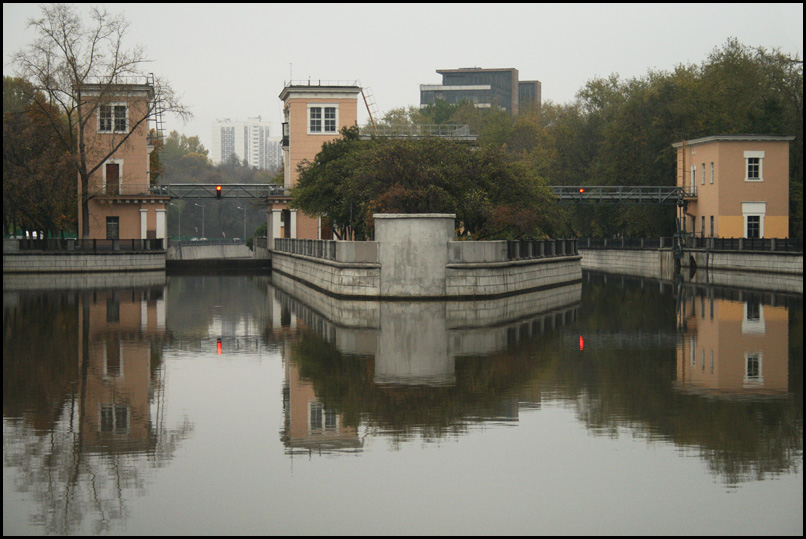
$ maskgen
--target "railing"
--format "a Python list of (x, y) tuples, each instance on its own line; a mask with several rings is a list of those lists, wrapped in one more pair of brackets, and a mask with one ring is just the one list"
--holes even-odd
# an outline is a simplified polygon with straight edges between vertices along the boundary
[(475, 140), (477, 136), (471, 134), (469, 125), (446, 124), (425, 124), (421, 125), (379, 126), (376, 128), (370, 129), (366, 128), (361, 130), (361, 136), (400, 137), (438, 137), (449, 138), (470, 139)]
[(117, 240), (105, 239), (19, 239), (19, 251), (64, 252), (157, 252), (165, 250), (163, 239), (121, 239)]
[(109, 196), (115, 197), (120, 196), (145, 196), (162, 195), (168, 193), (159, 193), (158, 186), (145, 183), (141, 184), (132, 184), (125, 183), (121, 184), (108, 184), (100, 187), (96, 184), (90, 185), (88, 192), (90, 198)]
[(573, 256), (578, 255), (578, 239), (552, 239), (540, 240), (525, 239), (521, 240), (513, 240), (507, 241), (507, 260), (521, 260), (541, 258), (561, 256)]
[(281, 252), (306, 256), (334, 261), (336, 260), (336, 240), (314, 240), (302, 239), (278, 238), (274, 240), (274, 249)]
[[(760, 239), (740, 238), (690, 237), (683, 238), (683, 248), (719, 251), (794, 252), (803, 252), (803, 240), (786, 238), (764, 238)], [(580, 249), (651, 249), (672, 248), (674, 244), (674, 238), (668, 237), (660, 237), (658, 238), (587, 238), (578, 240)]]
[(686, 239), (685, 248), (724, 251), (758, 251), (781, 252), (788, 252), (803, 253), (803, 238), (727, 238), (701, 237), (692, 237)]

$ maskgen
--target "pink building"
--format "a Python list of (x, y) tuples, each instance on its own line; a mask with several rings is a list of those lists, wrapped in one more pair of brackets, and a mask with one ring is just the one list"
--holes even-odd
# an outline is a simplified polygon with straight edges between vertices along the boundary
[[(83, 107), (91, 107), (92, 113), (84, 134), (88, 166), (92, 167), (102, 161), (101, 166), (91, 175), (88, 188), (89, 202), (89, 234), (81, 239), (166, 239), (166, 207), (170, 196), (150, 194), (150, 154), (153, 150), (148, 135), (148, 118), (153, 113), (154, 89), (150, 84), (121, 84), (117, 85), (85, 85), (82, 90)], [(79, 231), (83, 230), (83, 215), (81, 209), (82, 187), (79, 179)]]
[[(296, 185), (298, 174), (297, 167), (306, 160), (312, 162), (321, 149), (323, 144), (340, 137), (341, 128), (357, 125), (358, 96), (362, 89), (356, 84), (327, 83), (323, 81), (318, 84), (288, 84), (278, 97), (283, 101), (284, 118), (283, 131), (284, 187), (290, 188)], [(273, 200), (268, 221), (268, 237), (271, 248), (273, 238), (330, 239), (332, 235), (330, 228), (317, 216), (310, 216), (288, 207), (288, 198), (278, 197)]]
[(783, 238), (789, 236), (789, 144), (795, 137), (770, 135), (728, 135), (706, 137), (672, 144), (677, 151), (677, 184), (692, 194), (686, 198), (685, 229), (699, 236), (746, 238)]

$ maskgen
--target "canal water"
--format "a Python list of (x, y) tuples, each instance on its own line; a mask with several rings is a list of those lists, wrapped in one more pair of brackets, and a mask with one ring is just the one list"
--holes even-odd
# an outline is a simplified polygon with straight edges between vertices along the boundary
[(803, 297), (590, 273), (578, 284), (509, 298), (472, 302), (352, 302), (335, 300), (277, 276), (156, 273), (119, 276), (27, 278), (22, 284), (3, 281), (3, 533), (15, 534), (803, 534)]

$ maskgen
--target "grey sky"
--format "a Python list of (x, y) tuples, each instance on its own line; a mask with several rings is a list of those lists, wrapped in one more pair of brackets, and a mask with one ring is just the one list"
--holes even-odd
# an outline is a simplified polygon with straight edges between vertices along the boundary
[[(142, 44), (154, 61), (150, 70), (168, 79), (195, 115), (187, 124), (168, 116), (167, 127), (188, 135), (198, 135), (209, 149), (211, 124), (215, 119), (261, 116), (272, 123), (273, 135), (279, 135), (281, 105), (278, 96), (286, 80), (356, 80), (373, 91), (379, 110), (419, 104), (419, 84), (442, 82), (436, 69), (478, 66), (486, 68), (515, 67), (522, 79), (542, 81), (543, 99), (566, 104), (589, 79), (616, 73), (626, 78), (644, 75), (649, 69), (670, 70), (679, 63), (699, 63), (731, 36), (746, 45), (776, 48), (803, 59), (803, 4), (488, 4), (104, 4), (111, 13), (124, 12), (131, 24), (127, 47)], [(3, 4), (4, 75), (13, 74), (9, 55), (33, 42), (34, 36), (26, 21), (40, 13), (36, 4)], [(367, 112), (360, 110), (359, 121), (364, 123)]]

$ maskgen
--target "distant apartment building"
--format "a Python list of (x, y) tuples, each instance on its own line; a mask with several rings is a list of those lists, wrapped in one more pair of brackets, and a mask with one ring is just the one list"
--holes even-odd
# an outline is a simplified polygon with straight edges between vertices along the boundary
[(466, 100), (473, 102), (477, 108), (498, 107), (511, 113), (515, 114), (529, 106), (540, 106), (542, 97), (541, 92), (541, 82), (537, 80), (520, 81), (517, 68), (486, 69), (474, 67), (472, 68), (448, 69), (436, 70), (443, 77), (442, 84), (420, 84), (420, 106), (433, 104), (438, 100), (443, 100), (451, 104)]
[(211, 158), (216, 165), (228, 160), (234, 155), (242, 162), (246, 161), (249, 167), (261, 169), (275, 169), (283, 167), (281, 141), (280, 137), (270, 137), (270, 131), (269, 122), (264, 122), (259, 116), (240, 121), (232, 121), (228, 119), (216, 121), (212, 126), (212, 137)]

